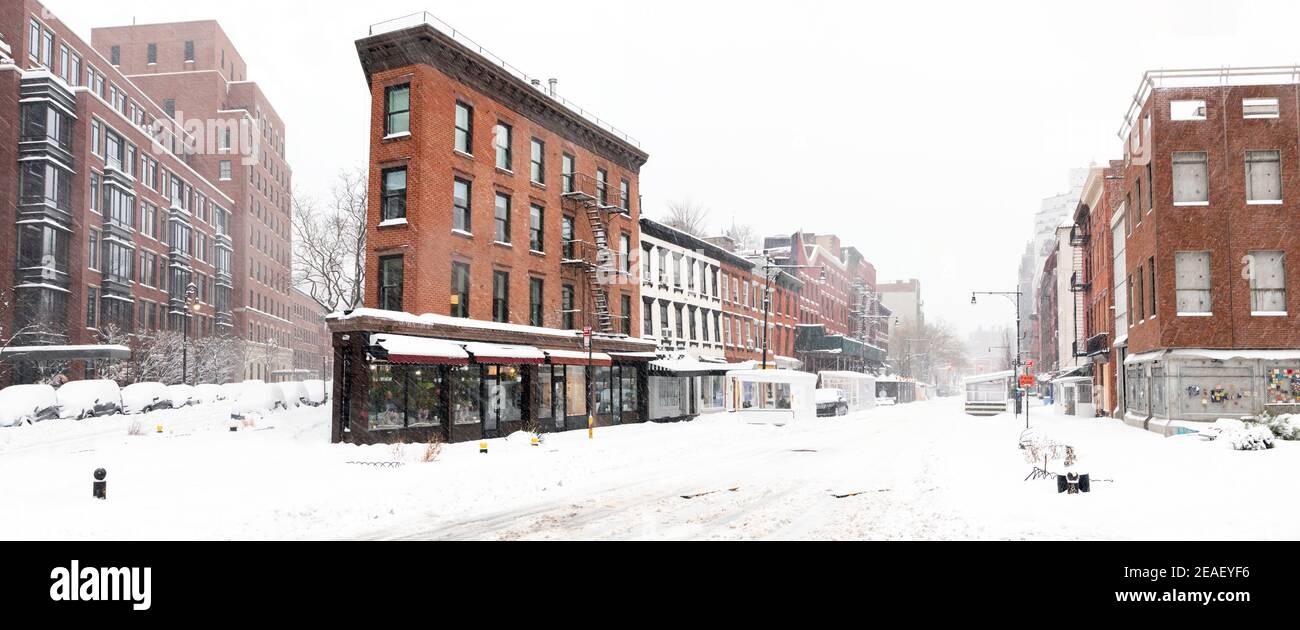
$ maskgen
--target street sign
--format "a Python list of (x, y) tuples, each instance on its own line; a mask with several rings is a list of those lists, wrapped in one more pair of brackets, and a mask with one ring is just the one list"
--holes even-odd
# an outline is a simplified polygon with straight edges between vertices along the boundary
[(584, 327), (583, 332), (583, 348), (590, 348), (591, 344), (591, 339), (592, 331), (591, 327)]
[(1031, 375), (1022, 375), (1020, 378), (1020, 386), (1025, 387), (1033, 387), (1035, 384), (1035, 377)]

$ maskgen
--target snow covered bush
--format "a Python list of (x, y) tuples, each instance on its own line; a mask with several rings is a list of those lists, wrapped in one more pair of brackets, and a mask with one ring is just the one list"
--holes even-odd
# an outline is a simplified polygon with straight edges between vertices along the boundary
[(1276, 438), (1286, 441), (1293, 441), (1300, 440), (1300, 416), (1292, 415), (1280, 415), (1282, 416), (1272, 417), (1267, 419), (1266, 424)]
[(13, 385), (0, 390), (0, 427), (15, 426), (25, 423), (32, 423), (55, 418), (59, 415), (59, 409), (56, 391), (53, 387), (43, 384)]
[(111, 379), (71, 381), (58, 388), (57, 395), (61, 418), (81, 419), (118, 413), (121, 409), (121, 392), (116, 382)]
[(1226, 439), (1233, 450), (1246, 451), (1253, 451), (1266, 450), (1274, 448), (1274, 434), (1267, 426), (1256, 424), (1247, 424), (1242, 427), (1225, 431), (1222, 439)]

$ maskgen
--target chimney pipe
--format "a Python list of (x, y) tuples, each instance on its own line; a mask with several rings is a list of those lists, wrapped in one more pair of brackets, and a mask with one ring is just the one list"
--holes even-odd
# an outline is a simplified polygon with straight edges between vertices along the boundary
[(559, 79), (553, 78), (548, 79), (549, 91), (549, 95), (553, 97), (556, 95), (555, 89)]

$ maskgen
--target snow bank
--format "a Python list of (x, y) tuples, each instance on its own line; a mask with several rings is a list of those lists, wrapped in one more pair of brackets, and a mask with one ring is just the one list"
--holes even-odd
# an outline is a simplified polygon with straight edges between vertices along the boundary
[(228, 401), (233, 401), (238, 400), (243, 387), (243, 383), (230, 382), (219, 386), (221, 391), (221, 399)]
[(312, 405), (320, 405), (327, 401), (328, 396), (325, 382), (321, 380), (308, 380), (303, 382), (303, 386), (306, 392), (306, 403)]
[(107, 415), (121, 411), (122, 402), (120, 389), (115, 381), (109, 380), (83, 380), (67, 382), (57, 390), (57, 397), (60, 408), (60, 417), (80, 419), (95, 416)]
[(142, 413), (158, 409), (171, 408), (171, 397), (167, 387), (161, 383), (155, 382), (142, 382), (129, 385), (121, 390), (123, 412), (129, 414)]
[(11, 386), (0, 390), (0, 426), (14, 426), (24, 423), (36, 422), (57, 417), (59, 406), (55, 389), (48, 385), (31, 384)]
[(296, 408), (302, 405), (306, 402), (307, 394), (306, 390), (301, 382), (285, 382), (276, 384), (289, 408)]
[(194, 387), (193, 397), (196, 403), (213, 403), (224, 399), (222, 386), (212, 384), (201, 384)]
[(1287, 441), (1293, 441), (1300, 440), (1300, 416), (1292, 415), (1282, 415), (1271, 419), (1268, 423), (1268, 426), (1276, 438)]

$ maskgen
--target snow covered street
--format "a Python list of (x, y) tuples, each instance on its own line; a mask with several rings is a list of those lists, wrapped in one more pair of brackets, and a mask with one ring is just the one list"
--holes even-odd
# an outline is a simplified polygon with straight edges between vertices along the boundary
[[(420, 463), (426, 445), (356, 447), (328, 444), (328, 409), (302, 409), (268, 415), (254, 428), (231, 433), (225, 403), (152, 413), (139, 420), (143, 434), (129, 435), (135, 416), (52, 422), (0, 430), (0, 499), (5, 539), (1109, 539), (1300, 539), (1300, 518), (1289, 487), (1300, 471), (1300, 449), (1288, 441), (1267, 452), (1240, 452), (1192, 437), (1162, 438), (1113, 421), (1064, 418), (1043, 407), (1033, 409), (1038, 432), (1075, 447), (1094, 482), (1091, 495), (1058, 495), (1052, 481), (1023, 481), (1032, 468), (1016, 445), (1024, 425), (1009, 415), (981, 419), (965, 416), (957, 399), (883, 408), (784, 427), (748, 424), (737, 414), (710, 415), (690, 423), (599, 428), (593, 441), (583, 431), (549, 435), (538, 448), (519, 438), (491, 441), (488, 455), (478, 453), (478, 443), (445, 445), (435, 463)], [(91, 498), (91, 472), (101, 466), (108, 470), (108, 501)], [(402, 466), (366, 465), (397, 460)]]

